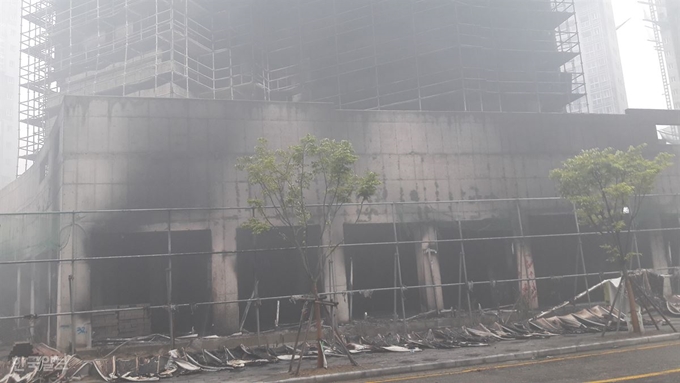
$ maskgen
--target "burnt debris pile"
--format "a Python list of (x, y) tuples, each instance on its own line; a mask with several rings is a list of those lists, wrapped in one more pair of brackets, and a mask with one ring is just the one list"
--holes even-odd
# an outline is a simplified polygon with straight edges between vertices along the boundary
[[(122, 381), (142, 382), (189, 374), (228, 371), (302, 359), (315, 359), (319, 351), (315, 342), (303, 342), (295, 349), (285, 344), (275, 347), (248, 347), (242, 344), (233, 348), (224, 347), (213, 350), (197, 349), (193, 347), (173, 349), (162, 355), (138, 356), (129, 357), (112, 355), (89, 360), (62, 353), (43, 344), (29, 345), (25, 343), (15, 345), (0, 383), (64, 382), (82, 379), (88, 376), (97, 377), (105, 382)], [(373, 336), (348, 336), (336, 337), (332, 342), (322, 341), (322, 351), (325, 357), (345, 357), (345, 347), (350, 354), (374, 353), (381, 352), (414, 353), (427, 349), (452, 349), (464, 347), (484, 347), (496, 342), (515, 340), (540, 339), (565, 334), (575, 334), (601, 331), (609, 322), (609, 328), (614, 330), (616, 320), (609, 320), (609, 309), (599, 305), (570, 314), (532, 319), (523, 322), (509, 323), (495, 322), (488, 325), (481, 324), (471, 327), (431, 329), (423, 332), (390, 333)], [(621, 327), (626, 325), (619, 312), (614, 310), (614, 318), (619, 317)]]

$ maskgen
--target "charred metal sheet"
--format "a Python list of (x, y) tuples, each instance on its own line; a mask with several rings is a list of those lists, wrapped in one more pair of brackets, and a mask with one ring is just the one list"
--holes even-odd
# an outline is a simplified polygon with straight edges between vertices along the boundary
[(672, 295), (674, 296), (667, 297), (666, 300), (666, 308), (668, 313), (672, 316), (676, 317), (680, 317), (680, 296), (678, 295)]
[(410, 348), (399, 346), (388, 346), (380, 348), (384, 350), (391, 352), (418, 352), (422, 351), (421, 349), (417, 348)]
[(562, 323), (563, 327), (572, 333), (577, 332), (582, 332), (588, 329), (581, 323), (572, 315), (568, 314), (569, 315), (559, 316), (556, 318)]
[[(47, 381), (60, 382), (84, 378), (90, 373), (106, 382), (122, 381), (137, 382), (149, 382), (180, 375), (231, 370), (264, 365), (279, 361), (289, 361), (316, 357), (319, 351), (325, 357), (343, 357), (345, 348), (352, 354), (372, 352), (388, 352), (413, 353), (428, 349), (449, 349), (463, 347), (484, 347), (496, 342), (518, 339), (544, 338), (564, 334), (570, 334), (601, 330), (609, 321), (609, 308), (596, 306), (567, 315), (535, 318), (525, 322), (481, 324), (471, 327), (431, 329), (425, 332), (395, 333), (380, 334), (373, 336), (348, 336), (323, 343), (320, 350), (316, 342), (302, 343), (297, 349), (284, 345), (275, 348), (261, 347), (248, 347), (242, 344), (232, 349), (224, 347), (216, 350), (194, 349), (190, 350), (174, 349), (163, 355), (122, 359), (115, 356), (87, 361), (63, 354), (44, 345), (28, 347), (22, 346), (23, 353), (43, 354), (51, 360), (56, 360), (59, 367), (49, 370), (49, 365), (40, 363), (32, 369), (21, 369), (28, 357), (14, 357), (9, 373), (0, 379), (0, 383), (39, 383)], [(160, 337), (153, 336), (134, 339), (143, 342)], [(622, 318), (621, 314), (615, 309), (612, 316)], [(678, 311), (680, 315), (680, 297), (678, 297)]]
[(115, 356), (111, 359), (97, 359), (93, 361), (93, 365), (95, 370), (102, 379), (107, 382), (114, 380), (116, 377), (116, 368)]

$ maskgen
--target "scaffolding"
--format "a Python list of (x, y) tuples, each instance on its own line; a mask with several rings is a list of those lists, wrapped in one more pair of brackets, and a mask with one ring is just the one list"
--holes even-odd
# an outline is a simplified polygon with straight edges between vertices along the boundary
[(580, 41), (575, 5), (573, 0), (553, 0), (552, 7), (554, 11), (563, 12), (573, 15), (567, 19), (557, 27), (556, 32), (557, 50), (569, 58), (561, 67), (561, 72), (566, 76), (571, 76), (572, 94), (577, 95), (577, 97), (567, 105), (567, 111), (574, 113), (590, 113), (586, 84), (585, 73), (583, 67), (583, 61), (580, 51)]
[(660, 24), (660, 14), (659, 5), (657, 0), (648, 0), (649, 12), (649, 19), (653, 35), (653, 40), (651, 40), (657, 53), (664, 95), (667, 109), (673, 109), (673, 105), (671, 93), (671, 88), (668, 76), (666, 60), (665, 45), (662, 36)]
[(46, 123), (48, 118), (46, 103), (48, 97), (56, 91), (55, 84), (50, 80), (51, 66), (54, 59), (54, 46), (49, 37), (55, 22), (55, 15), (51, 0), (22, 0), (21, 20), (20, 63), (19, 145), (18, 150), (19, 165), (18, 172), (23, 173), (32, 163), (33, 157), (43, 145)]
[(511, 3), (503, 0), (405, 1), (379, 0), (352, 2), (326, 0), (304, 1), (220, 0), (23, 0), (20, 157), (19, 174), (26, 170), (41, 147), (52, 109), (58, 106), (57, 93), (69, 94), (250, 100), (331, 102), (341, 109), (512, 112), (588, 112), (579, 100), (586, 95), (573, 0), (531, 0)]

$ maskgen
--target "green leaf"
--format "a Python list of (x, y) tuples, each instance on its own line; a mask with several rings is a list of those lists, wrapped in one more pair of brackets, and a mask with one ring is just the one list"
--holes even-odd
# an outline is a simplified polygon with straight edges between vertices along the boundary
[(549, 176), (557, 182), (558, 190), (561, 196), (574, 204), (580, 221), (592, 227), (603, 235), (607, 243), (602, 246), (612, 260), (624, 266), (626, 261), (634, 253), (630, 253), (631, 239), (630, 232), (645, 195), (652, 192), (658, 175), (671, 164), (672, 154), (660, 153), (652, 160), (645, 159), (642, 153), (646, 145), (631, 147), (626, 151), (615, 150), (611, 148), (601, 150), (597, 149), (584, 150), (578, 155), (565, 161), (562, 167), (552, 171)]
[[(298, 143), (286, 149), (272, 150), (265, 139), (259, 139), (253, 155), (239, 158), (236, 165), (237, 169), (247, 173), (247, 179), (257, 197), (248, 201), (249, 205), (255, 209), (256, 216), (241, 226), (259, 233), (272, 229), (278, 229), (273, 222), (296, 234), (292, 236), (279, 234), (297, 248), (307, 272), (313, 281), (317, 281), (323, 271), (323, 263), (335, 247), (327, 246), (318, 250), (318, 258), (311, 261), (307, 255), (307, 237), (310, 225), (314, 222), (320, 225), (323, 233), (328, 233), (337, 213), (343, 205), (350, 202), (356, 197), (363, 202), (374, 195), (380, 182), (377, 173), (367, 172), (362, 178), (355, 174), (354, 167), (358, 158), (350, 142), (332, 140), (327, 138), (319, 140), (311, 135), (306, 135)], [(315, 199), (309, 196), (320, 196)]]
[(240, 226), (243, 228), (251, 230), (255, 234), (261, 234), (266, 232), (271, 229), (271, 225), (270, 225), (264, 221), (255, 218), (251, 218)]

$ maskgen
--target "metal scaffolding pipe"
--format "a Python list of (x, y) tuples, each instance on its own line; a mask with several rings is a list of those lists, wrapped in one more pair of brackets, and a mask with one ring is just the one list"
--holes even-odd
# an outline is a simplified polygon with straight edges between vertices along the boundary
[(395, 286), (394, 297), (394, 315), (396, 320), (397, 314), (396, 308), (397, 302), (396, 297), (397, 291), (396, 289), (398, 284), (401, 301), (402, 320), (405, 322), (406, 318), (405, 313), (405, 300), (403, 286), (402, 274), (401, 270), (399, 248), (399, 243), (396, 221), (396, 208), (394, 203), (392, 203), (392, 217), (393, 229), (395, 241), (395, 277), (396, 277), (394, 282)]
[(172, 286), (173, 282), (172, 275), (172, 245), (171, 222), (171, 211), (168, 211), (167, 239), (167, 245), (169, 257), (168, 258), (168, 264), (166, 281), (167, 285), (167, 302), (170, 331), (171, 347), (174, 348), (175, 346), (174, 318), (174, 311), (172, 303)]
[[(465, 243), (461, 242), (460, 262), (459, 263), (462, 267), (463, 272), (464, 284), (466, 293), (468, 310), (469, 315), (472, 315), (471, 303), (469, 287), (468, 274), (467, 276), (466, 257), (464, 244)], [(459, 235), (462, 240), (463, 237), (462, 224), (460, 218), (458, 221), (458, 227)], [(460, 286), (459, 289), (459, 306), (461, 297), (460, 296)]]
[(70, 320), (71, 340), (71, 350), (72, 354), (76, 355), (76, 324), (74, 311), (74, 296), (73, 292), (75, 276), (75, 246), (76, 248), (75, 239), (75, 219), (76, 215), (72, 213), (71, 232), (71, 272), (68, 277), (69, 289), (69, 303), (71, 314)]
[[(231, 210), (244, 211), (251, 210), (251, 207), (191, 207), (189, 208), (151, 208), (129, 209), (76, 210), (66, 211), (19, 212), (11, 213), (0, 213), (0, 217), (5, 216), (40, 215), (84, 214), (121, 213), (165, 212), (169, 210), (173, 212), (217, 211)], [(520, 197), (518, 198), (480, 199), (468, 200), (453, 200), (425, 201), (374, 202), (354, 203), (345, 203), (342, 205), (347, 207), (370, 206), (383, 206), (387, 204), (404, 205), (435, 205), (450, 204), (448, 205), (468, 203), (466, 204), (508, 202), (514, 202), (561, 201), (569, 203), (561, 197)], [(680, 193), (659, 193), (657, 194), (648, 194), (641, 197), (680, 197)], [(308, 204), (307, 207), (322, 207), (322, 204)], [(272, 206), (264, 206), (263, 209), (270, 209), (275, 208)]]
[[(0, 320), (10, 320), (56, 316), (80, 315), (143, 310), (162, 309), (167, 310), (169, 305), (158, 305), (135, 307), (109, 309), (87, 310), (82, 311), (42, 314), (35, 314), (35, 313), (20, 315), (0, 317)], [(274, 296), (270, 297), (220, 301), (212, 301), (193, 303), (185, 303), (172, 305), (175, 309), (226, 304), (232, 304), (263, 301), (273, 301), (286, 299), (295, 301), (303, 296), (301, 295), (287, 295), (285, 296)], [(436, 287), (449, 287), (464, 286), (466, 283), (449, 283), (447, 284), (438, 284), (411, 286), (393, 287), (378, 288), (355, 290), (348, 290), (331, 293), (320, 293), (319, 296), (358, 294), (366, 292), (391, 291), (398, 289), (401, 290), (407, 290), (426, 289)], [(495, 283), (515, 283), (525, 281), (529, 281), (548, 280), (555, 277), (536, 277), (529, 279), (511, 279), (492, 281), (483, 281), (475, 282), (475, 284), (480, 285)], [(619, 271), (599, 273), (562, 275), (561, 278), (576, 278), (586, 276), (620, 275)]]
[[(96, 256), (71, 259), (29, 259), (17, 261), (0, 261), (0, 265), (39, 263), (84, 262), (118, 259), (159, 258), (173, 256), (191, 256), (225, 254), (242, 254), (262, 252), (274, 252), (292, 250), (298, 250), (294, 247), (280, 247), (276, 248), (251, 249), (222, 251), (192, 252), (146, 254), (115, 256)], [(437, 239), (436, 243), (478, 242), (481, 241), (501, 241), (523, 239), (532, 239), (589, 236), (598, 236), (601, 234), (594, 232), (583, 232), (579, 233), (566, 233), (511, 236), (487, 237), (455, 239)], [(347, 248), (365, 246), (396, 245), (401, 244), (416, 244), (422, 241), (393, 241), (341, 244), (336, 247)], [(642, 229), (631, 230), (631, 233), (643, 233), (680, 231), (680, 227), (672, 228)], [(320, 245), (313, 248), (327, 248), (332, 246), (324, 245)]]

